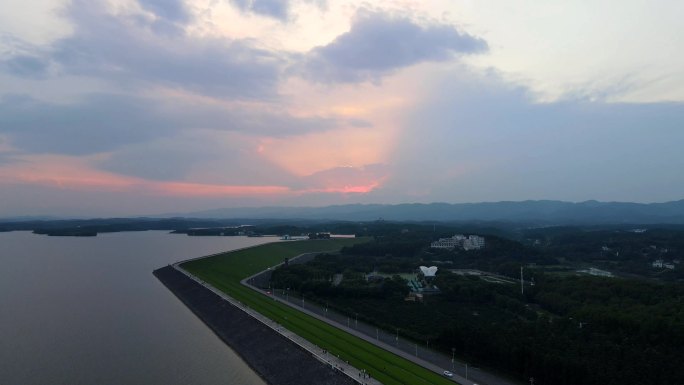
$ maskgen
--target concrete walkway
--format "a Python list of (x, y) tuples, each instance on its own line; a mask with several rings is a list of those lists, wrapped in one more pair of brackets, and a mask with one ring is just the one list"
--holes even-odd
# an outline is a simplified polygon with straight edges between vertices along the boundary
[(245, 305), (179, 267), (178, 265), (187, 261), (172, 264), (173, 268), (182, 273), (231, 304), (240, 309), (256, 320), (276, 331), (291, 341), (307, 351), (320, 361), (327, 364), (336, 369), (358, 383), (366, 385), (381, 385), (381, 383), (372, 378), (366, 378), (366, 373), (361, 369), (353, 367), (346, 362), (333, 355), (329, 354), (322, 349), (280, 325), (274, 321), (249, 308)]

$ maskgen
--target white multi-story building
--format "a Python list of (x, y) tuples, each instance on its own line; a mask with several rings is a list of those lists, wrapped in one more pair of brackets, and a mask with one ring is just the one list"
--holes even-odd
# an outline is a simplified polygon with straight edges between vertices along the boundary
[(431, 248), (448, 249), (453, 249), (457, 247), (461, 247), (465, 238), (463, 235), (456, 235), (449, 238), (441, 238), (437, 241), (431, 243)]
[(471, 235), (466, 239), (464, 240), (463, 244), (463, 248), (466, 250), (479, 249), (484, 247), (485, 245), (485, 238), (480, 236), (475, 235)]
[(434, 248), (447, 249), (462, 248), (465, 250), (470, 250), (483, 248), (485, 244), (485, 238), (480, 236), (475, 235), (471, 235), (467, 237), (461, 234), (457, 234), (450, 238), (442, 238), (437, 241), (431, 243), (431, 247)]

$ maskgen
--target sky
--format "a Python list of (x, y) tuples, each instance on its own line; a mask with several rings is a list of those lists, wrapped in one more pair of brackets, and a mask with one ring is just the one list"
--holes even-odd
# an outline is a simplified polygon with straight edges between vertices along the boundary
[(683, 1), (627, 1), (383, 0), (376, 1), (282, 0), (6, 0), (0, 2), (0, 217), (30, 215), (115, 216), (148, 215), (234, 207), (287, 206), (320, 206), (354, 203), (471, 202), (536, 199), (659, 202), (684, 199), (684, 46)]

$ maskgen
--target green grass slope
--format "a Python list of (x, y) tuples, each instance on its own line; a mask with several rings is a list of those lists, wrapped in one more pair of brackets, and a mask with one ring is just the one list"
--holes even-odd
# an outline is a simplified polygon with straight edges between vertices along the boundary
[(322, 348), (348, 362), (356, 367), (365, 369), (376, 379), (387, 385), (402, 384), (454, 384), (454, 382), (411, 362), (295, 309), (277, 302), (271, 298), (241, 285), (240, 280), (297, 255), (308, 252), (321, 251), (335, 251), (358, 242), (363, 242), (363, 239), (334, 239), (330, 240), (287, 242), (274, 243), (188, 262), (181, 264), (182, 268), (257, 311)]

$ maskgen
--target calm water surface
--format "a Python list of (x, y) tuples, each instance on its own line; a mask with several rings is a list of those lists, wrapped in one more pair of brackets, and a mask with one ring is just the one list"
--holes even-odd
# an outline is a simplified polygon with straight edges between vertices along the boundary
[(104, 234), (89, 238), (69, 237), (51, 237), (22, 232), (0, 233), (0, 384), (265, 384), (230, 348), (221, 341), (152, 275), (152, 270), (180, 260), (268, 242), (276, 238), (216, 237), (191, 237), (152, 231)]

